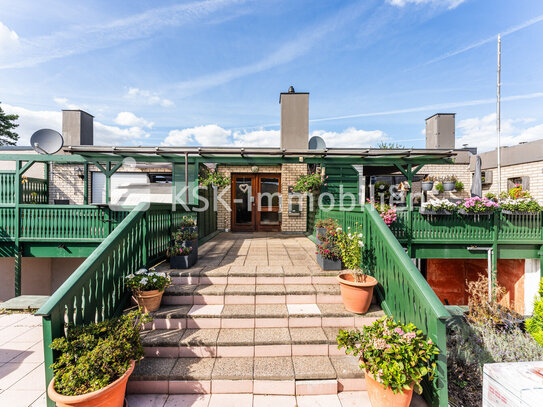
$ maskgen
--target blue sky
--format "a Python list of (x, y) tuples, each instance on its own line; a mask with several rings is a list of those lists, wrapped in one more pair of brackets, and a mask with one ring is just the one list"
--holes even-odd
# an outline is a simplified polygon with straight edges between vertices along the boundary
[(508, 145), (543, 137), (543, 2), (536, 0), (421, 0), (315, 1), (297, 0), (119, 1), (54, 1), (0, 0), (0, 100), (5, 111), (20, 114), (20, 144), (27, 144), (32, 132), (45, 126), (59, 130), (61, 108), (82, 108), (95, 116), (96, 145), (278, 145), (279, 94), (293, 84), (298, 91), (310, 91), (310, 133), (322, 135), (330, 146), (369, 146), (382, 140), (395, 141), (409, 147), (424, 147), (424, 119), (436, 112), (457, 112), (457, 147), (465, 143), (486, 150), (495, 145), (496, 35), (503, 32), (502, 49), (503, 142)]

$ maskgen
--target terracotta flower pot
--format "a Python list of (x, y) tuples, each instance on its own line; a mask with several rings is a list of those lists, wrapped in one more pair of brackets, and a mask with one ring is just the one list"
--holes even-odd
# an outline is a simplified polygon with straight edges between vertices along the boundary
[(56, 407), (70, 407), (74, 406), (81, 407), (123, 407), (127, 382), (129, 377), (133, 371), (135, 366), (135, 361), (132, 361), (130, 366), (126, 372), (118, 379), (102, 389), (82, 395), (76, 396), (67, 396), (57, 393), (54, 387), (54, 380), (50, 381), (47, 391), (49, 398), (56, 403)]
[(369, 398), (372, 407), (409, 407), (413, 393), (413, 384), (410, 390), (405, 390), (400, 393), (394, 393), (390, 387), (385, 388), (382, 384), (375, 380), (371, 374), (365, 370), (365, 380)]
[(136, 302), (141, 309), (145, 313), (156, 311), (160, 306), (164, 290), (161, 291), (157, 290), (152, 290), (148, 291), (133, 291), (133, 297)]
[(377, 280), (373, 277), (366, 275), (363, 282), (355, 282), (353, 275), (347, 272), (345, 272), (338, 275), (337, 279), (340, 285), (341, 295), (345, 309), (352, 312), (360, 314), (366, 313), (370, 306), (373, 294), (373, 289), (376, 284), (377, 286)]

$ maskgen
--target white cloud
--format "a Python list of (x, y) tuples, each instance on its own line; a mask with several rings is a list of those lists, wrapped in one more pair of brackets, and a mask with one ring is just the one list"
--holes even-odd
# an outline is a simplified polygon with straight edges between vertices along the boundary
[(408, 4), (414, 4), (418, 5), (423, 4), (430, 4), (439, 6), (443, 5), (452, 10), (467, 0), (387, 0), (387, 4), (388, 3), (394, 6), (400, 7), (404, 7)]
[(165, 146), (183, 146), (197, 144), (195, 145), (212, 146), (222, 146), (231, 145), (230, 137), (232, 133), (232, 130), (227, 130), (215, 124), (209, 124), (190, 128), (171, 130), (168, 135), (162, 143)]
[(65, 30), (38, 37), (21, 39), (21, 45), (18, 52), (0, 53), (0, 69), (34, 66), (53, 59), (79, 54), (120, 44), (127, 41), (147, 38), (155, 33), (163, 30), (167, 27), (179, 26), (196, 21), (205, 21), (207, 17), (219, 12), (232, 5), (244, 2), (246, 0), (205, 0), (150, 9), (143, 12), (114, 20), (103, 21), (87, 24), (76, 22)]
[(150, 122), (140, 117), (137, 117), (134, 113), (130, 112), (119, 112), (114, 121), (115, 123), (122, 126), (141, 127), (153, 128), (154, 122)]
[(238, 131), (233, 134), (233, 144), (236, 146), (259, 147), (280, 147), (280, 130), (268, 130), (258, 129), (260, 130), (248, 131), (244, 131), (242, 132)]
[(168, 99), (160, 97), (157, 93), (155, 93), (137, 88), (131, 87), (128, 91), (126, 96), (132, 99), (137, 99), (142, 100), (146, 103), (150, 105), (155, 105), (157, 104), (163, 107), (170, 107), (174, 105), (174, 102)]
[(68, 99), (66, 98), (62, 98), (57, 97), (53, 98), (54, 102), (61, 106), (63, 108), (71, 110), (76, 110), (81, 109), (81, 107), (77, 105), (70, 103)]
[[(36, 131), (43, 128), (47, 128), (62, 132), (62, 113), (59, 111), (37, 111), (2, 103), (1, 106), (6, 113), (19, 115), (17, 122), (20, 125), (14, 130), (20, 137), (17, 145), (30, 146), (30, 137)], [(103, 124), (95, 120), (94, 123), (94, 145), (130, 145), (137, 144), (149, 137), (148, 133), (140, 127), (135, 126), (128, 128), (123, 128)]]
[[(477, 147), (480, 152), (488, 151), (496, 148), (497, 144), (496, 115), (497, 114), (493, 113), (482, 117), (477, 117), (461, 120), (457, 125), (457, 131), (461, 134), (456, 141), (456, 147), (461, 148), (463, 144), (468, 144), (468, 146)], [(543, 123), (531, 126), (528, 125), (535, 121), (532, 119), (506, 119), (501, 121), (501, 134), (500, 141), (502, 146), (508, 146), (515, 145), (521, 142), (527, 142), (537, 140), (543, 138)]]
[(337, 132), (320, 130), (316, 130), (311, 133), (311, 136), (318, 136), (323, 138), (328, 148), (329, 147), (368, 147), (377, 143), (380, 141), (384, 141), (388, 140), (387, 134), (380, 130), (375, 130), (369, 131), (353, 128), (355, 127), (350, 127), (340, 132)]
[(11, 30), (5, 25), (0, 21), (0, 56), (7, 51), (11, 49), (19, 46), (19, 37), (15, 31)]

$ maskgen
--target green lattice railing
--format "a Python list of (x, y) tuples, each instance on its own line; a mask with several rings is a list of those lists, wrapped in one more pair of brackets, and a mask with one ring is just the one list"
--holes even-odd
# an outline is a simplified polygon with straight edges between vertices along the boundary
[[(21, 184), (21, 203), (28, 204), (44, 204), (48, 203), (48, 181), (45, 179), (26, 177), (24, 177)], [(11, 204), (15, 203), (15, 172), (11, 171), (0, 172), (0, 203), (5, 204)]]

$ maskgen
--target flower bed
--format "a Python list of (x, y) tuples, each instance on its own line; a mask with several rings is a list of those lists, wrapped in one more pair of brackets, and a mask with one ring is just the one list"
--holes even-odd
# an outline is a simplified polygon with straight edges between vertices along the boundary
[(444, 214), (449, 215), (457, 211), (457, 205), (453, 202), (452, 202), (447, 199), (432, 199), (432, 200), (425, 202), (421, 204), (421, 214), (434, 215)]
[(499, 204), (487, 198), (472, 197), (470, 198), (465, 198), (458, 206), (458, 212), (463, 215), (485, 215), (492, 214), (498, 207), (499, 209)]
[(528, 197), (521, 198), (507, 198), (499, 201), (499, 205), (503, 213), (511, 215), (512, 214), (532, 214), (539, 213), (543, 208), (535, 199)]

